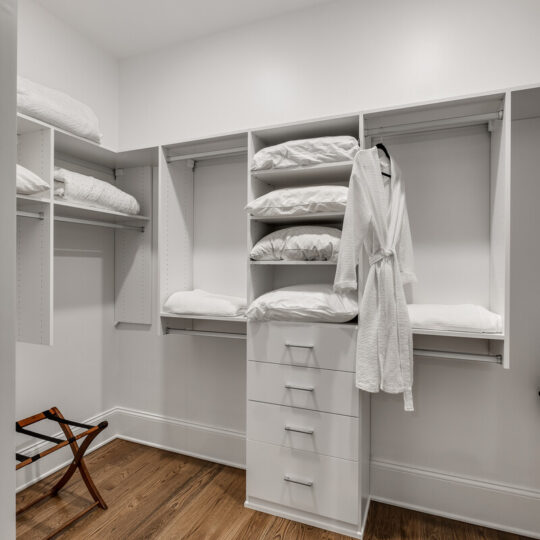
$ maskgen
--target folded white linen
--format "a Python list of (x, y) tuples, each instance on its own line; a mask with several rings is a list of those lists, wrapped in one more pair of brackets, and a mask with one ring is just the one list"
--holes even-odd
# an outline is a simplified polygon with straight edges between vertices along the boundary
[(61, 168), (55, 167), (54, 175), (55, 185), (55, 196), (62, 197), (67, 200), (98, 208), (108, 209), (127, 214), (136, 215), (140, 213), (140, 208), (139, 204), (135, 198), (112, 185), (108, 183), (98, 179)]
[(252, 170), (306, 166), (332, 162), (348, 161), (352, 160), (359, 149), (358, 141), (352, 136), (336, 136), (334, 137), (324, 137), (289, 141), (276, 145), (264, 148), (254, 155), (252, 165)]
[(102, 140), (98, 120), (93, 110), (87, 105), (58, 90), (53, 89), (18, 76), (17, 85), (17, 106), (20, 113), (27, 115), (79, 136), (98, 143)]
[(268, 261), (286, 260), (295, 261), (337, 261), (341, 234), (340, 230), (332, 227), (312, 226), (296, 226), (275, 231), (262, 238), (251, 250), (250, 256), (251, 260)]
[(219, 294), (214, 294), (200, 289), (196, 289), (191, 291), (179, 291), (172, 294), (165, 303), (163, 308), (165, 312), (183, 315), (188, 315), (226, 317), (244, 316), (246, 308), (246, 299), (244, 298)]
[(455, 305), (421, 304), (408, 304), (408, 311), (412, 329), (433, 330), (479, 333), (498, 333), (502, 332), (502, 317), (492, 312), (481, 306), (469, 304)]
[(316, 322), (328, 322), (341, 323), (349, 321), (358, 315), (358, 305), (355, 293), (348, 292), (344, 293), (334, 293), (332, 285), (326, 284), (303, 284), (281, 288), (264, 294), (253, 301), (246, 312), (248, 320), (266, 321), (270, 320)]
[(28, 169), (18, 164), (16, 166), (16, 190), (18, 194), (29, 195), (44, 191), (49, 189), (49, 184), (39, 176)]
[(246, 209), (252, 216), (259, 217), (298, 216), (315, 213), (334, 212), (344, 212), (346, 207), (349, 187), (337, 185), (304, 186), (303, 187), (285, 188), (274, 190), (258, 198), (246, 205)]

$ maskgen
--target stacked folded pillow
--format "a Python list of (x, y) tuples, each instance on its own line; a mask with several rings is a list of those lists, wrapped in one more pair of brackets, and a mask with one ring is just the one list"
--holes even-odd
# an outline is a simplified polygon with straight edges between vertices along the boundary
[(272, 169), (311, 166), (328, 163), (351, 161), (359, 150), (359, 142), (352, 136), (335, 136), (333, 137), (323, 137), (289, 141), (276, 145), (263, 148), (254, 155), (251, 169), (255, 171)]
[(16, 193), (23, 195), (33, 195), (48, 190), (50, 186), (47, 182), (35, 173), (19, 164), (16, 164)]

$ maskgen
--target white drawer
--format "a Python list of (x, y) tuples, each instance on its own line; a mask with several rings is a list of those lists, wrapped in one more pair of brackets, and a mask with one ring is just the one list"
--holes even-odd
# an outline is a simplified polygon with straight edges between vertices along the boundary
[(309, 452), (304, 452), (284, 447), (247, 440), (247, 497), (252, 497), (349, 523), (358, 523), (359, 512), (358, 489), (358, 462), (334, 458)]
[(278, 405), (249, 401), (247, 407), (247, 437), (252, 440), (284, 446), (299, 450), (309, 451), (350, 460), (358, 460), (358, 440), (359, 422), (358, 418)]
[(359, 398), (359, 391), (354, 384), (354, 374), (346, 372), (301, 367), (260, 362), (248, 361), (247, 376), (247, 394), (249, 400), (278, 404), (352, 416), (358, 416)]
[(355, 371), (356, 325), (338, 325), (318, 323), (307, 323), (279, 322), (248, 322), (247, 356), (249, 360), (295, 365), (345, 371)]

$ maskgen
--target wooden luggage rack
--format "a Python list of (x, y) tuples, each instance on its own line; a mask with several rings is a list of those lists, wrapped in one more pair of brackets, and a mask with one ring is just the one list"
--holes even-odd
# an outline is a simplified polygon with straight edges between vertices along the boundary
[[(83, 458), (87, 449), (96, 436), (108, 426), (108, 422), (104, 421), (96, 426), (81, 423), (65, 419), (57, 407), (53, 408), (16, 422), (16, 432), (54, 443), (55, 445), (34, 456), (27, 456), (17, 453), (16, 458), (19, 463), (16, 466), (16, 471), (64, 447), (69, 445), (73, 454), (73, 460), (60, 480), (47, 492), (23, 507), (17, 510), (17, 516), (36, 504), (47, 498), (56, 496), (71, 478), (78, 468), (83, 480), (94, 501), (95, 502), (67, 521), (46, 537), (47, 540), (52, 538), (76, 521), (97, 507), (107, 510), (107, 506), (92, 480)], [(27, 429), (28, 426), (45, 419), (57, 422), (60, 426), (66, 438), (62, 439), (38, 433)], [(85, 429), (81, 433), (74, 435), (70, 426)], [(76, 442), (84, 437), (81, 447)]]

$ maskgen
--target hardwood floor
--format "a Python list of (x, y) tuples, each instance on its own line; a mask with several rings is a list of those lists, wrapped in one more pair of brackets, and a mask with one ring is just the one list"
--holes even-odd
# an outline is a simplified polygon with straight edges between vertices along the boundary
[[(61, 539), (128, 540), (150, 539), (231, 540), (344, 540), (348, 537), (243, 508), (246, 472), (240, 470), (120, 440), (115, 440), (89, 455), (86, 461), (95, 482), (109, 506), (107, 511), (97, 509), (55, 538)], [(518, 540), (524, 537), (372, 502), (364, 540)], [(22, 540), (43, 538), (89, 503), (90, 498), (78, 473), (71, 482), (55, 499), (48, 499), (21, 515), (17, 520), (17, 538)], [(17, 495), (17, 505), (23, 505), (51, 485), (62, 473), (58, 472)]]

